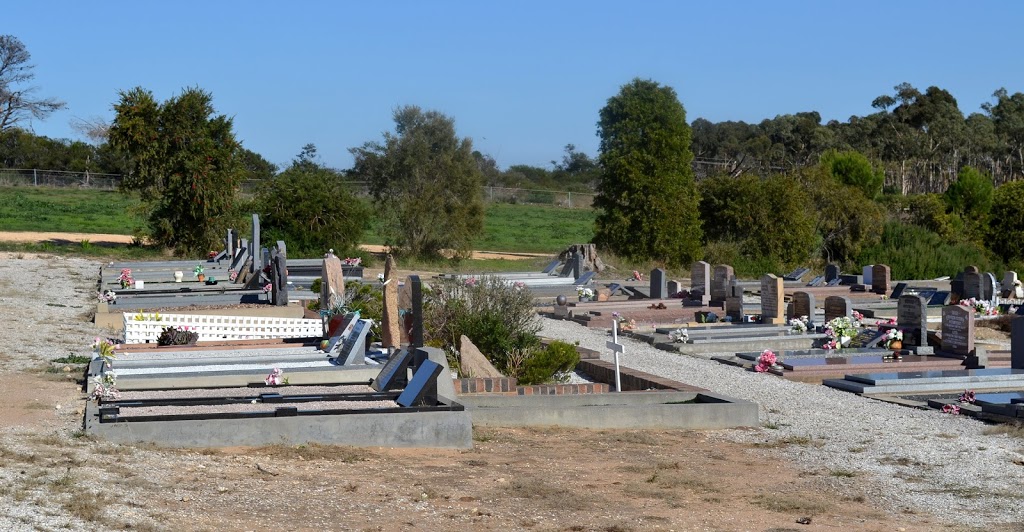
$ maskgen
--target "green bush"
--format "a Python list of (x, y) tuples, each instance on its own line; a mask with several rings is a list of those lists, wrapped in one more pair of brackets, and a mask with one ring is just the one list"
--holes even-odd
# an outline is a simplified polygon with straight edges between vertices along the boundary
[(555, 380), (564, 381), (564, 377), (568, 372), (573, 370), (579, 362), (580, 358), (575, 346), (561, 341), (553, 341), (547, 348), (537, 350), (527, 357), (520, 368), (520, 372), (516, 376), (519, 383), (525, 385), (541, 384)]
[(1024, 181), (1012, 181), (1002, 185), (995, 190), (990, 218), (988, 244), (995, 253), (1007, 261), (1018, 261), (1024, 258), (1024, 249), (1021, 245), (1024, 234)]
[(875, 199), (882, 191), (884, 179), (884, 173), (880, 170), (874, 170), (869, 160), (863, 155), (856, 151), (839, 152), (835, 150), (829, 150), (822, 155), (820, 164), (829, 174), (845, 185), (860, 189), (868, 199)]
[(922, 227), (891, 220), (884, 225), (880, 241), (876, 244), (865, 248), (858, 258), (857, 264), (889, 264), (893, 279), (929, 279), (947, 275), (952, 276), (961, 271), (967, 265), (976, 265), (984, 271), (998, 271), (999, 265), (994, 263), (983, 248), (971, 242), (966, 242), (950, 244), (937, 234)]
[(451, 354), (459, 349), (461, 335), (466, 335), (499, 370), (505, 371), (509, 370), (509, 356), (516, 351), (530, 351), (540, 344), (536, 334), (541, 326), (536, 318), (532, 295), (528, 289), (515, 287), (505, 279), (493, 276), (468, 279), (438, 279), (424, 295), (424, 332), (426, 341), (435, 341)]

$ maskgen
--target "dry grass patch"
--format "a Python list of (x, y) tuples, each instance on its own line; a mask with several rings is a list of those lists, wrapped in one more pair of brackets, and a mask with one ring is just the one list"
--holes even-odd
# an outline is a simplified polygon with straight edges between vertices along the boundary
[(1024, 424), (1018, 423), (1008, 423), (987, 427), (981, 432), (986, 435), (1006, 435), (1010, 437), (1024, 439)]
[(767, 510), (782, 513), (794, 513), (798, 512), (802, 514), (818, 515), (831, 510), (832, 504), (823, 501), (810, 499), (794, 495), (784, 494), (775, 494), (773, 495), (758, 495), (753, 499), (753, 503)]
[(347, 446), (333, 445), (324, 445), (312, 443), (299, 445), (283, 445), (283, 444), (252, 448), (246, 453), (255, 456), (264, 456), (277, 459), (327, 460), (345, 463), (353, 463), (367, 460), (376, 456), (371, 452), (365, 449)]
[(72, 515), (84, 521), (97, 523), (101, 522), (105, 519), (106, 505), (110, 499), (105, 495), (87, 491), (80, 491), (62, 503), (62, 507)]

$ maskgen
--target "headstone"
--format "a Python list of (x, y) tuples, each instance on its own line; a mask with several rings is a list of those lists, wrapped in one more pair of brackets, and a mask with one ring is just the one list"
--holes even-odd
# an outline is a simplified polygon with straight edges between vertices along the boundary
[(574, 279), (579, 279), (584, 272), (583, 265), (583, 257), (578, 253), (574, 253), (571, 258), (572, 271), (572, 275)]
[(1006, 298), (1015, 298), (1014, 289), (1018, 281), (1018, 274), (1014, 271), (1005, 271), (1001, 284), (1001, 289), (1000, 296)]
[(371, 383), (371, 388), (377, 392), (385, 392), (400, 388), (404, 388), (408, 380), (408, 367), (412, 359), (412, 353), (406, 349), (402, 349), (392, 354), (376, 377)]
[(742, 298), (744, 294), (743, 288), (739, 284), (738, 280), (734, 276), (729, 282), (726, 292), (726, 297), (737, 297)]
[(559, 260), (555, 260), (551, 262), (542, 270), (542, 273), (549, 274), (553, 273), (554, 271), (560, 263), (560, 261)]
[(259, 218), (259, 214), (253, 213), (252, 216), (252, 240), (249, 248), (250, 254), (253, 258), (254, 263), (253, 272), (260, 272), (265, 264), (262, 261), (260, 242), (261, 235)]
[(287, 255), (286, 243), (282, 240), (278, 240), (275, 245), (281, 253)]
[(995, 298), (998, 296), (996, 280), (994, 274), (987, 271), (983, 276), (982, 281), (982, 298), (987, 301), (994, 303)]
[(668, 297), (667, 290), (667, 279), (665, 270), (660, 268), (656, 268), (651, 271), (650, 278), (650, 294), (652, 299), (663, 299)]
[(583, 286), (589, 284), (594, 277), (596, 276), (596, 272), (588, 271), (579, 277), (574, 281), (573, 285), (578, 286)]
[(234, 230), (229, 228), (227, 231), (225, 243), (225, 250), (229, 258), (233, 260), (235, 253), (235, 244), (233, 236)]
[(324, 351), (329, 355), (335, 351), (341, 343), (349, 337), (359, 321), (359, 311), (352, 313), (351, 319), (340, 332), (337, 333), (330, 338), (328, 345)]
[(617, 295), (622, 286), (618, 283), (611, 283), (608, 287), (610, 292), (610, 296), (614, 296)]
[(979, 300), (983, 298), (983, 290), (982, 275), (975, 271), (969, 271), (965, 269), (963, 280), (964, 291), (962, 299), (967, 299), (974, 298)]
[(907, 288), (907, 283), (901, 282), (896, 284), (893, 288), (892, 292), (889, 296), (889, 299), (897, 300), (903, 295)]
[(862, 276), (863, 280), (862, 284), (869, 285), (873, 285), (873, 271), (874, 265), (868, 265), (863, 267), (862, 272)]
[(959, 305), (950, 305), (942, 308), (942, 351), (960, 355), (970, 355), (974, 349), (975, 319), (973, 310)]
[(400, 315), (398, 303), (398, 289), (397, 266), (392, 255), (388, 254), (385, 260), (383, 294), (383, 308), (381, 326), (381, 343), (383, 347), (388, 348), (398, 347), (401, 342), (401, 332)]
[(573, 273), (573, 262), (571, 256), (565, 263), (559, 273), (559, 277), (567, 277)]
[(711, 265), (704, 261), (696, 261), (691, 266), (691, 297), (696, 296), (695, 292), (699, 292), (700, 296), (710, 296), (711, 288)]
[(802, 291), (798, 291), (793, 294), (792, 302), (793, 308), (793, 314), (790, 318), (798, 318), (806, 316), (812, 323), (814, 319), (816, 303), (814, 295), (810, 293)]
[(952, 303), (956, 303), (965, 298), (964, 294), (965, 294), (964, 272), (959, 272), (950, 283), (950, 291), (951, 295), (950, 298)]
[(321, 305), (321, 309), (330, 309), (341, 304), (345, 293), (345, 286), (342, 261), (337, 257), (332, 255), (324, 258), (322, 263), (321, 288), (320, 299)]
[(727, 291), (730, 281), (735, 278), (734, 271), (732, 267), (728, 265), (718, 265), (714, 267), (711, 285), (711, 303), (720, 303), (724, 302), (727, 296)]
[[(878, 294), (883, 294), (888, 295), (890, 291), (891, 280), (890, 277), (890, 267), (882, 264), (872, 266), (871, 279), (872, 291)], [(865, 281), (866, 285), (869, 281)]]
[(980, 273), (980, 269), (977, 266), (971, 265), (965, 267), (964, 272), (965, 273)]
[(410, 275), (407, 279), (406, 284), (410, 287), (411, 307), (411, 312), (406, 315), (407, 319), (411, 319), (411, 324), (407, 325), (410, 346), (410, 350), (423, 346), (423, 308), (422, 285), (421, 281), (418, 275)]
[(1024, 369), (1024, 319), (1016, 318), (1011, 320), (1011, 369)]
[(944, 306), (950, 303), (951, 295), (951, 291), (936, 291), (930, 298), (928, 302), (928, 306)]
[(840, 284), (850, 286), (855, 285), (859, 285), (864, 283), (862, 275), (844, 274), (840, 274)]
[(829, 263), (825, 269), (825, 279), (826, 283), (834, 280), (839, 279), (840, 273), (840, 268), (835, 264)]
[(433, 406), (437, 404), (437, 378), (443, 369), (441, 365), (424, 358), (414, 373), (413, 378), (395, 401), (402, 407), (423, 406)]
[(919, 295), (904, 295), (899, 298), (897, 306), (897, 327), (904, 331), (903, 345), (918, 346), (927, 346), (927, 300)]
[(672, 280), (667, 282), (667, 293), (669, 297), (674, 296), (682, 291), (682, 285), (677, 281)]
[(862, 329), (851, 339), (847, 347), (854, 348), (873, 348), (877, 346), (885, 332), (875, 328), (869, 329)]
[(372, 320), (367, 320), (359, 319), (355, 320), (355, 324), (351, 332), (345, 339), (341, 346), (337, 360), (337, 364), (346, 366), (358, 364), (365, 364), (365, 357), (366, 347), (365, 343), (366, 337), (372, 325)]
[(472, 378), (499, 378), (504, 377), (472, 342), (467, 336), (461, 335), (460, 340), (459, 359), (460, 363), (461, 373), (466, 376)]
[(824, 311), (825, 315), (824, 319), (826, 323), (837, 317), (850, 317), (852, 314), (852, 304), (849, 298), (842, 296), (830, 296), (825, 298), (824, 307)]
[(825, 280), (824, 276), (816, 276), (810, 280), (807, 284), (807, 286), (812, 287), (818, 287), (824, 284)]
[(733, 323), (739, 323), (743, 322), (744, 316), (743, 297), (727, 297), (725, 300), (725, 308), (726, 316), (730, 317)]
[(785, 322), (784, 317), (785, 312), (783, 299), (784, 293), (784, 280), (772, 274), (766, 274), (761, 279), (761, 309), (762, 323), (781, 324)]
[(841, 284), (842, 280), (841, 278), (836, 278), (829, 281), (827, 281), (826, 286), (831, 287), (838, 286)]
[(271, 254), (271, 303), (275, 306), (285, 306), (288, 302), (287, 260), (284, 251), (275, 248)]

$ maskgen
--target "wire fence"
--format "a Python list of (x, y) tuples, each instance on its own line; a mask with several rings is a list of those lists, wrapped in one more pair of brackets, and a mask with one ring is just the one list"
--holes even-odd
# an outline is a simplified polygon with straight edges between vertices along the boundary
[[(106, 190), (118, 189), (122, 175), (33, 169), (0, 169), (0, 187), (23, 186), (37, 186), (67, 188), (90, 188)], [(483, 195), (486, 202), (496, 203), (547, 205), (578, 209), (591, 209), (595, 194), (590, 193), (504, 187), (483, 186)], [(346, 183), (357, 196), (365, 197), (369, 195), (368, 184), (364, 181), (351, 181)], [(246, 180), (241, 183), (240, 190), (243, 194), (254, 194), (262, 181), (256, 180)]]

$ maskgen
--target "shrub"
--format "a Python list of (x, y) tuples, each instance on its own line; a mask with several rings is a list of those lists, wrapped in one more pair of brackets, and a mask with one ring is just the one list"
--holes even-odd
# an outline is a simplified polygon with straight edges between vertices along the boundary
[(450, 353), (457, 351), (461, 335), (466, 335), (499, 370), (508, 369), (508, 356), (515, 350), (531, 349), (540, 344), (535, 335), (540, 327), (536, 317), (530, 290), (515, 287), (505, 279), (493, 276), (468, 279), (440, 279), (432, 284), (431, 289), (424, 294), (424, 332), (426, 341), (437, 341)]
[(194, 345), (198, 340), (199, 336), (197, 332), (188, 329), (184, 327), (169, 326), (162, 329), (161, 333), (158, 337), (157, 342), (158, 346), (181, 345)]
[(545, 348), (534, 351), (523, 363), (517, 376), (518, 383), (526, 385), (540, 384), (554, 380), (564, 381), (563, 375), (574, 369), (579, 362), (580, 358), (575, 346), (561, 341), (554, 341)]
[(882, 171), (875, 171), (867, 158), (859, 152), (853, 151), (839, 152), (835, 150), (830, 150), (821, 156), (821, 166), (833, 177), (845, 185), (860, 189), (868, 199), (875, 199), (881, 193), (884, 180), (884, 175)]
[(1002, 185), (995, 191), (991, 211), (988, 244), (995, 253), (1007, 261), (1019, 260), (1024, 257), (1024, 251), (1020, 244), (1024, 236), (1024, 185), (1024, 181), (1012, 181)]
[(937, 234), (921, 227), (890, 220), (884, 225), (880, 242), (865, 249), (858, 257), (857, 264), (888, 264), (891, 268), (892, 277), (898, 279), (928, 279), (946, 275), (954, 275), (968, 264), (976, 265), (983, 270), (993, 270), (995, 266), (982, 247), (970, 242), (949, 244)]

